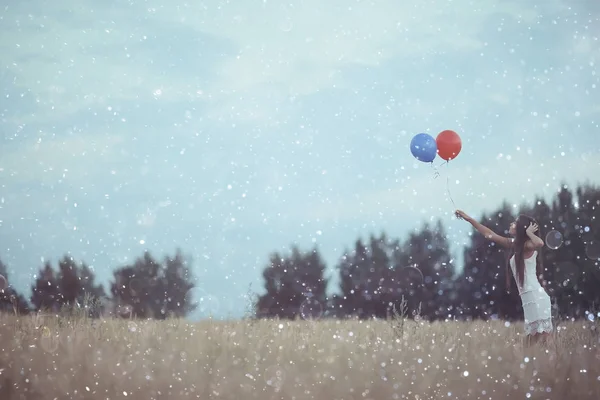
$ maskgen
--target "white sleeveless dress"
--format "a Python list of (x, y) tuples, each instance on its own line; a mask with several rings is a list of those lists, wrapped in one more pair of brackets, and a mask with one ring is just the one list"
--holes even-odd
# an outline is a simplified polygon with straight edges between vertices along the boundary
[(517, 285), (522, 302), (522, 306), (524, 311), (525, 333), (528, 335), (533, 335), (537, 333), (548, 333), (553, 331), (552, 317), (551, 312), (551, 303), (550, 298), (544, 289), (540, 284), (536, 275), (536, 266), (537, 250), (531, 257), (525, 260), (524, 285), (520, 285), (518, 281), (518, 275), (516, 271), (515, 256), (513, 255), (510, 260), (510, 266)]

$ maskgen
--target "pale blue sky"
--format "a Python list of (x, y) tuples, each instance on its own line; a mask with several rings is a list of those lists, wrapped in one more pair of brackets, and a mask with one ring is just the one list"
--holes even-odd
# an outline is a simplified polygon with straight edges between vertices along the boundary
[[(0, 258), (10, 266), (12, 284), (29, 295), (29, 286), (44, 257), (54, 262), (67, 251), (93, 265), (100, 281), (106, 284), (113, 268), (142, 254), (144, 248), (161, 257), (179, 247), (194, 257), (194, 271), (200, 279), (199, 290), (214, 297), (218, 313), (242, 314), (247, 286), (262, 287), (261, 272), (271, 251), (287, 251), (292, 243), (308, 250), (315, 242), (331, 267), (355, 238), (382, 231), (401, 238), (427, 220), (444, 219), (457, 256), (467, 238), (468, 226), (452, 217), (453, 205), (445, 196), (447, 173), (450, 177), (452, 195), (458, 206), (475, 215), (498, 206), (503, 199), (516, 203), (533, 200), (535, 195), (552, 196), (560, 182), (598, 182), (600, 101), (600, 3), (592, 0), (562, 1), (328, 1), (306, 0), (296, 4), (268, 1), (195, 2), (169, 1), (31, 1), (10, 2), (0, 14)], [(435, 135), (443, 129), (455, 129), (463, 139), (463, 152), (434, 181), (431, 168), (415, 160), (408, 149), (412, 136), (423, 131)]]

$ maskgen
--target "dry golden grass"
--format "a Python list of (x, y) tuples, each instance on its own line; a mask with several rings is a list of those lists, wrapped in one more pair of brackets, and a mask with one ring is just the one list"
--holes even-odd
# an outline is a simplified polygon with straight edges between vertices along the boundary
[(521, 324), (506, 326), (503, 322), (443, 323), (428, 324), (406, 321), (403, 326), (389, 321), (266, 321), (206, 322), (193, 324), (178, 320), (166, 321), (89, 320), (38, 316), (21, 318), (3, 315), (0, 319), (0, 399), (268, 399), (412, 399), (559, 399), (600, 399), (600, 347), (597, 326), (587, 323), (571, 323), (561, 326), (549, 351), (540, 347), (524, 348)]

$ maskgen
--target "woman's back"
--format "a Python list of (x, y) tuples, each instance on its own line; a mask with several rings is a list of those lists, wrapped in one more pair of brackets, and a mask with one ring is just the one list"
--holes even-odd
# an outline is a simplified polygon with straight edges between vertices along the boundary
[(518, 279), (518, 275), (516, 271), (515, 255), (512, 256), (510, 260), (510, 266), (514, 277), (516, 282), (519, 289), (520, 294), (534, 290), (537, 290), (541, 288), (541, 286), (538, 280), (536, 270), (537, 262), (536, 262), (538, 253), (539, 252), (535, 251), (529, 258), (525, 258), (524, 261), (525, 270), (524, 273), (524, 285), (519, 284)]

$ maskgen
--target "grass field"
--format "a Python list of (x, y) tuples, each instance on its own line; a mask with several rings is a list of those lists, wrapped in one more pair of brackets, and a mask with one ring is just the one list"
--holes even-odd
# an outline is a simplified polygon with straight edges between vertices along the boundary
[(600, 325), (589, 322), (564, 323), (560, 325), (549, 348), (523, 346), (522, 324), (506, 324), (502, 321), (472, 322), (425, 323), (410, 321), (252, 321), (188, 323), (180, 320), (162, 321), (92, 320), (84, 318), (60, 318), (52, 316), (17, 317), (2, 315), (0, 319), (0, 399), (268, 399), (383, 399), (600, 399)]

